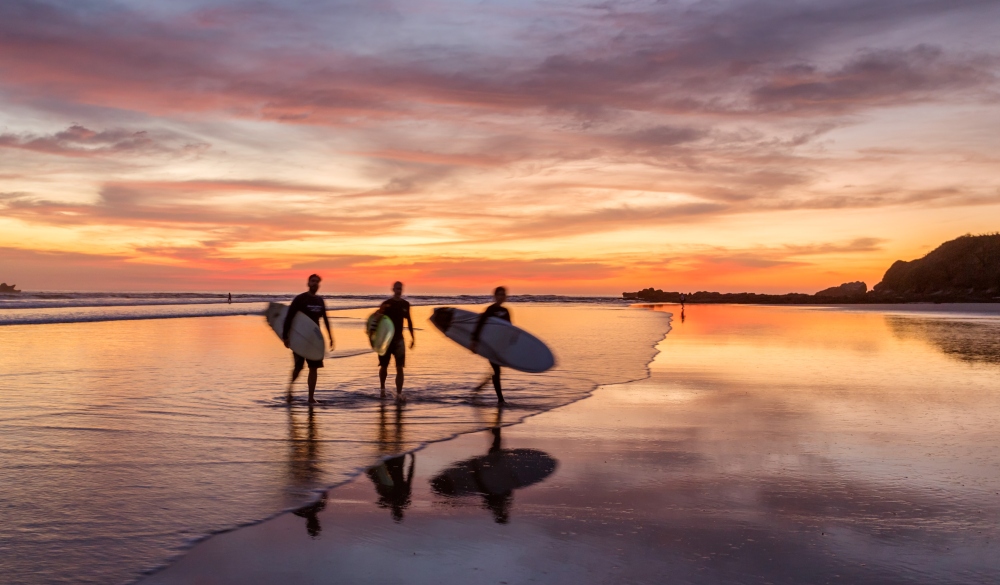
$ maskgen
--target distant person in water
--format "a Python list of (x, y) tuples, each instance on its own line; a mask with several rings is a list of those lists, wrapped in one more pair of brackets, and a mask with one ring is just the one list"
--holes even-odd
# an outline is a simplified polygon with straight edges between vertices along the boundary
[(228, 293), (228, 304), (231, 304), (232, 302), (232, 297), (231, 293)]
[[(321, 278), (317, 273), (309, 276), (307, 285), (308, 291), (296, 296), (290, 306), (283, 325), (283, 339), (286, 347), (289, 347), (289, 334), (295, 313), (301, 312), (318, 324), (320, 319), (323, 319), (330, 341), (330, 350), (334, 349), (334, 339), (327, 315), (324, 300), (316, 294), (320, 286)], [(293, 352), (294, 365), (287, 397), (288, 402), (292, 401), (291, 385), (296, 381), (304, 366), (308, 363), (309, 370), (308, 379), (308, 402), (312, 405), (315, 401), (314, 394), (317, 381), (318, 369), (324, 367), (323, 360), (309, 360)]]
[(393, 284), (393, 296), (382, 303), (379, 310), (384, 315), (389, 317), (394, 327), (394, 335), (385, 354), (379, 357), (380, 397), (386, 398), (386, 384), (389, 362), (395, 357), (396, 373), (395, 381), (396, 391), (396, 401), (401, 403), (406, 401), (403, 393), (405, 361), (406, 357), (406, 347), (403, 335), (403, 321), (406, 319), (411, 339), (410, 348), (412, 349), (415, 343), (414, 331), (410, 314), (410, 305), (408, 301), (402, 298), (403, 284), (398, 281)]
[[(507, 297), (507, 293), (505, 287), (496, 287), (494, 294), (494, 303), (489, 306), (480, 316), (472, 335), (472, 340), (470, 348), (473, 353), (477, 352), (481, 332), (488, 319), (493, 316), (511, 323), (511, 318), (509, 310), (503, 305)], [(506, 404), (502, 394), (501, 377), (501, 372), (500, 365), (490, 361), (493, 372), (492, 381), (498, 400), (498, 404)]]

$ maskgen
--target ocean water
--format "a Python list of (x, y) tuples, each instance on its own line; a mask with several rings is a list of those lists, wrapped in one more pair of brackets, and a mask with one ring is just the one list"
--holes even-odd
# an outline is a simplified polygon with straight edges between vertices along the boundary
[[(490, 372), (487, 363), (446, 339), (427, 322), (432, 306), (415, 306), (416, 346), (407, 352), (407, 405), (401, 409), (378, 400), (377, 359), (368, 353), (361, 323), (381, 298), (331, 298), (332, 318), (338, 353), (356, 356), (328, 360), (320, 375), (315, 409), (304, 404), (304, 378), (295, 386), (292, 406), (284, 403), (291, 357), (257, 312), (270, 297), (250, 297), (230, 305), (201, 297), (150, 295), (122, 300), (116, 297), (79, 294), (70, 298), (18, 298), (0, 310), (0, 547), (0, 574), (11, 583), (127, 583), (160, 566), (208, 535), (254, 523), (316, 500), (318, 491), (351, 479), (382, 458), (496, 423), (497, 409), (492, 388), (472, 391)], [(644, 378), (658, 342), (670, 331), (670, 315), (625, 307), (615, 300), (535, 299), (510, 303), (514, 321), (544, 339), (557, 355), (557, 368), (540, 375), (505, 372), (506, 424), (583, 398), (598, 385)]]
[[(0, 325), (87, 322), (260, 314), (269, 302), (290, 302), (296, 293), (240, 293), (233, 295), (231, 304), (226, 294), (189, 292), (172, 293), (156, 292), (131, 292), (107, 293), (56, 291), (27, 292), (16, 294), (0, 294)], [(512, 295), (509, 302), (580, 304), (597, 304), (611, 306), (628, 306), (622, 299), (610, 297), (577, 297), (553, 295)], [(418, 295), (407, 297), (413, 305), (433, 305), (444, 306), (493, 302), (491, 296), (482, 295), (432, 296)], [(324, 295), (329, 310), (374, 307), (385, 299), (386, 295)]]

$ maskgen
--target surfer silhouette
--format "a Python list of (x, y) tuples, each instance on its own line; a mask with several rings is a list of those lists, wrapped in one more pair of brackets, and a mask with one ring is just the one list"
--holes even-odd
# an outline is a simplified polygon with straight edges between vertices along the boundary
[[(319, 318), (323, 319), (330, 341), (330, 350), (334, 349), (334, 341), (323, 298), (316, 294), (318, 290), (322, 279), (318, 274), (311, 274), (307, 280), (308, 291), (295, 297), (290, 306), (284, 321), (282, 338), (286, 347), (289, 347), (289, 335), (295, 314), (301, 312), (319, 325)], [(287, 396), (288, 403), (292, 402), (292, 386), (307, 363), (309, 368), (308, 381), (308, 402), (313, 405), (316, 401), (314, 396), (318, 375), (318, 369), (324, 367), (323, 360), (309, 360), (293, 352), (293, 370)]]
[(403, 320), (406, 319), (411, 338), (410, 348), (412, 349), (415, 343), (415, 339), (409, 302), (402, 298), (403, 284), (398, 281), (393, 284), (393, 297), (384, 301), (380, 307), (379, 312), (388, 317), (392, 321), (394, 328), (394, 335), (385, 354), (379, 357), (380, 398), (386, 398), (386, 384), (389, 362), (395, 357), (396, 373), (395, 381), (396, 391), (396, 401), (400, 403), (405, 402), (405, 397), (403, 393), (406, 347), (403, 335)]
[[(477, 352), (480, 335), (485, 324), (490, 317), (495, 317), (506, 321), (510, 324), (511, 320), (510, 312), (503, 304), (508, 296), (505, 287), (500, 286), (495, 289), (494, 294), (494, 302), (481, 314), (471, 337), (471, 342), (470, 349), (473, 353)], [(500, 365), (491, 361), (490, 364), (493, 371), (492, 380), (493, 386), (497, 396), (499, 404), (506, 404), (502, 394), (501, 379), (501, 369)]]
[(232, 302), (232, 296), (231, 292), (229, 293), (228, 294), (228, 304), (231, 304)]

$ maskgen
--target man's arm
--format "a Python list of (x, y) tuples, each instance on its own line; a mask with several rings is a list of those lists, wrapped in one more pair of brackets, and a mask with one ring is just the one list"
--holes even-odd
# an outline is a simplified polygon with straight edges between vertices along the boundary
[(290, 305), (284, 321), (282, 338), (287, 348), (288, 345), (288, 338), (294, 316), (299, 310), (299, 297), (295, 297)]
[(490, 305), (479, 317), (477, 324), (473, 332), (471, 338), (474, 345), (478, 343), (480, 334), (488, 318), (494, 314), (495, 310), (494, 305)]
[(330, 349), (333, 350), (334, 348), (334, 338), (328, 318), (324, 300), (323, 305), (323, 318), (330, 341)]
[(414, 346), (415, 342), (414, 330), (412, 322), (412, 318), (410, 312), (410, 308), (408, 305), (405, 315), (407, 321), (408, 327), (411, 337), (411, 343), (410, 347), (412, 348)]

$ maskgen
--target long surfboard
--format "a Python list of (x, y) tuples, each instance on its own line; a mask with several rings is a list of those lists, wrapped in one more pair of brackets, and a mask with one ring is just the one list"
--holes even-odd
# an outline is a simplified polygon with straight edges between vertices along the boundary
[[(295, 313), (289, 333), (289, 345), (294, 353), (311, 360), (320, 360), (324, 358), (325, 352), (325, 341), (318, 325), (303, 313)], [(278, 337), (282, 338), (284, 324), (289, 307), (285, 304), (270, 302), (264, 314), (269, 325)]]
[[(538, 338), (506, 321), (491, 316), (486, 322), (480, 334), (480, 339), (476, 353), (492, 362), (521, 371), (533, 373), (543, 372), (555, 366), (555, 359), (550, 349)], [(469, 311), (448, 307), (435, 308), (430, 321), (449, 338), (467, 349), (471, 348), (471, 338), (480, 315)]]

